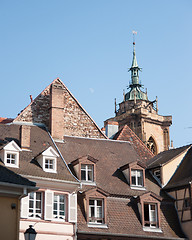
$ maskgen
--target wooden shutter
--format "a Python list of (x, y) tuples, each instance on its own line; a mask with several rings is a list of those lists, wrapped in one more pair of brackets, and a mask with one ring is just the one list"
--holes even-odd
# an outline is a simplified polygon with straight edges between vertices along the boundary
[(71, 222), (77, 222), (77, 194), (69, 194), (69, 198), (68, 205), (69, 203), (68, 214), (69, 218), (68, 221)]
[(29, 208), (29, 196), (27, 196), (21, 199), (21, 218), (28, 218)]
[(53, 218), (53, 192), (49, 190), (46, 190), (45, 193), (45, 217), (44, 215), (45, 220), (52, 220)]

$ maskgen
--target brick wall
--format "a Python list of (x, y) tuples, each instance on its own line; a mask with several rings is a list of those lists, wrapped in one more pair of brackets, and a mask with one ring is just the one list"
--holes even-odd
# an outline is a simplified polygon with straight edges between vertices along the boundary
[[(101, 131), (91, 118), (82, 107), (65, 86), (59, 79), (56, 79), (26, 108), (22, 111), (14, 121), (19, 121), (37, 123), (42, 123), (46, 125), (49, 129), (54, 137), (60, 139), (63, 135), (83, 137), (94, 138), (106, 138)], [(63, 97), (58, 97), (58, 91), (53, 90), (55, 87), (59, 89), (59, 84), (62, 89)], [(58, 101), (62, 101), (59, 104)], [(54, 96), (51, 94), (56, 94)], [(60, 114), (62, 110), (62, 115)], [(60, 132), (60, 134), (57, 133)]]

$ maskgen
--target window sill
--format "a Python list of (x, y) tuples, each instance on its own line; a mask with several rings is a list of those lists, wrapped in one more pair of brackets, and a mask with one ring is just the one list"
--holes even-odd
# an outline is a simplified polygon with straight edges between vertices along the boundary
[(84, 185), (91, 185), (96, 186), (96, 183), (94, 182), (86, 181), (82, 181), (80, 182)]
[(8, 167), (15, 168), (19, 168), (19, 166), (17, 165), (11, 164), (7, 164), (6, 162), (5, 166)]
[(101, 224), (97, 223), (99, 224), (95, 223), (88, 223), (88, 227), (100, 228), (104, 228), (106, 229), (109, 227), (105, 224)]
[(145, 187), (137, 186), (130, 186), (131, 189), (138, 190), (146, 190), (146, 188)]
[(162, 233), (162, 230), (159, 228), (145, 227), (143, 227), (143, 231), (149, 232), (153, 232)]

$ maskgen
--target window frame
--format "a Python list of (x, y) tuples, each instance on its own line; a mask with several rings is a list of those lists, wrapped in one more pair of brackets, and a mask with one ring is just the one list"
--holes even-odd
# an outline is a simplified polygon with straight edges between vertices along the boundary
[[(88, 223), (91, 224), (99, 224), (97, 225), (103, 224), (105, 223), (105, 219), (104, 204), (104, 199), (100, 198), (96, 198), (90, 197), (88, 200)], [(102, 217), (101, 218), (97, 216), (98, 214), (98, 207), (101, 208), (101, 213)], [(91, 212), (91, 206), (94, 210), (94, 216), (92, 217), (90, 216)], [(90, 205), (90, 201), (94, 201), (94, 204), (93, 205)], [(99, 206), (98, 205), (98, 201), (101, 201), (101, 207)], [(103, 222), (98, 222), (98, 221), (102, 221)], [(93, 219), (93, 221), (90, 220)]]
[[(144, 217), (144, 221), (143, 226), (147, 228), (159, 228), (158, 212), (158, 208), (157, 203), (146, 202), (142, 203), (144, 204), (144, 209), (143, 213)], [(146, 215), (145, 214), (145, 206), (148, 206), (148, 216), (149, 220), (145, 220)], [(155, 221), (152, 221), (153, 216), (152, 216), (153, 214), (152, 213), (154, 210), (155, 217)], [(152, 206), (155, 206), (155, 210), (152, 209)], [(149, 224), (149, 226), (146, 226), (146, 224)]]
[[(5, 162), (4, 160), (4, 162), (6, 166), (11, 167), (18, 167), (19, 163), (19, 152), (15, 151), (13, 151), (5, 150), (4, 155)], [(7, 161), (8, 159), (8, 155), (14, 155), (15, 157), (15, 163), (8, 163)]]
[[(144, 178), (143, 174), (144, 176), (143, 171), (144, 170), (140, 169), (131, 168), (131, 172), (130, 170), (131, 174), (131, 177), (130, 175), (131, 182), (130, 180), (131, 184), (130, 185), (134, 187), (142, 187), (140, 188), (144, 187)], [(142, 173), (141, 174), (142, 181), (142, 185), (139, 185), (139, 179), (138, 172)], [(135, 184), (133, 184), (133, 180), (132, 179), (133, 176), (132, 173), (135, 172)]]
[[(87, 164), (81, 163), (80, 168), (80, 177), (81, 181), (86, 182), (91, 182), (89, 183), (94, 182), (94, 164)], [(85, 166), (85, 179), (82, 179), (82, 166)], [(89, 174), (87, 173), (91, 172), (91, 176), (92, 180), (88, 180)], [(89, 171), (89, 165), (91, 167), (91, 171)]]
[[(57, 162), (55, 157), (44, 156), (43, 159), (43, 170), (46, 172), (51, 172), (56, 173), (56, 162)], [(52, 163), (53, 167), (54, 168), (46, 168), (46, 160), (50, 160), (53, 161), (53, 165)]]
[[(29, 203), (28, 210), (28, 218), (31, 219), (43, 219), (43, 215), (44, 205), (43, 207), (44, 200), (44, 196), (43, 192), (39, 191), (35, 192), (32, 192), (28, 194), (29, 200), (28, 198)], [(37, 198), (37, 194), (40, 194), (41, 197), (40, 202), (40, 207), (41, 213), (39, 215), (41, 216), (37, 217), (39, 216), (30, 216), (31, 214), (36, 215), (37, 215), (36, 212), (36, 210), (39, 208), (36, 208), (36, 203), (38, 199)], [(30, 195), (33, 194), (34, 194), (33, 204), (33, 208), (30, 208), (30, 200), (31, 202)], [(33, 213), (30, 213), (30, 209), (33, 209)]]
[[(55, 192), (53, 194), (53, 220), (56, 221), (66, 221), (66, 202), (67, 204), (66, 199), (66, 195), (61, 193)], [(61, 204), (60, 200), (60, 196), (63, 196), (64, 197), (64, 201), (63, 206), (64, 204), (64, 211), (63, 209), (64, 215), (62, 215), (58, 214), (59, 211), (60, 213), (60, 204)], [(55, 200), (55, 195), (57, 198), (57, 203), (56, 201), (57, 206), (57, 209), (55, 210), (54, 208)], [(57, 214), (54, 214), (54, 211), (58, 211), (57, 212)], [(56, 216), (59, 218), (54, 217)], [(61, 218), (62, 217), (64, 218)]]

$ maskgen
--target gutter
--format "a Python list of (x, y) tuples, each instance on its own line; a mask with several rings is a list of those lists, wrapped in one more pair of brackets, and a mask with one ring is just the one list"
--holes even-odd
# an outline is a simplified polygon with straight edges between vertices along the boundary
[(130, 237), (134, 238), (147, 239), (147, 238), (150, 239), (158, 239), (175, 240), (186, 240), (186, 238), (181, 238), (177, 237), (177, 238), (172, 237), (168, 237), (152, 236), (137, 235), (135, 234), (127, 234), (111, 233), (95, 232), (89, 232), (81, 231), (77, 231), (77, 234), (94, 235), (103, 236), (124, 237)]

